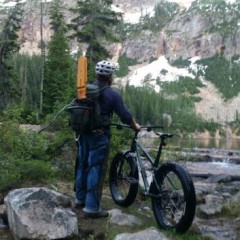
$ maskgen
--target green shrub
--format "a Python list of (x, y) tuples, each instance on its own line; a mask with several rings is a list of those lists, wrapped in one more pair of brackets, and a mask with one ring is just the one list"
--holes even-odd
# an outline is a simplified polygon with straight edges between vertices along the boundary
[(171, 65), (177, 67), (181, 68), (188, 67), (191, 63), (191, 61), (187, 60), (188, 59), (184, 60), (183, 60), (181, 56), (180, 58), (171, 63)]
[(237, 96), (240, 91), (240, 80), (239, 82), (240, 75), (240, 71), (239, 56), (234, 56), (231, 60), (227, 60), (224, 56), (223, 54), (216, 54), (216, 55), (210, 58), (197, 61), (197, 64), (205, 66), (205, 71), (200, 71), (199, 70), (198, 75), (204, 75), (207, 80), (212, 82), (222, 94), (223, 96), (226, 100), (234, 97)]
[(239, 218), (240, 216), (239, 207), (240, 209), (240, 203), (238, 202), (232, 202), (228, 204), (226, 204), (224, 205), (221, 211), (221, 213), (223, 216), (227, 216), (233, 218)]
[(5, 190), (16, 188), (24, 185), (28, 185), (28, 183), (39, 183), (48, 182), (55, 174), (54, 170), (53, 170), (48, 162), (37, 160), (31, 160), (15, 159), (9, 158), (8, 160), (2, 161), (1, 160), (0, 168), (1, 166), (0, 173), (0, 192), (7, 191)]
[(120, 70), (116, 71), (116, 76), (119, 77), (123, 77), (127, 75), (129, 70), (128, 67), (133, 65), (137, 64), (137, 61), (133, 59), (127, 57), (125, 52), (124, 54), (120, 56), (118, 60), (119, 65), (119, 69)]
[(19, 124), (16, 122), (11, 122), (3, 122), (0, 126), (1, 141), (0, 151), (5, 157), (10, 156), (14, 156), (15, 159), (23, 159), (27, 160), (38, 159), (42, 159), (46, 160), (45, 152), (47, 148), (48, 142), (46, 136), (38, 134), (37, 132), (30, 131), (21, 129)]

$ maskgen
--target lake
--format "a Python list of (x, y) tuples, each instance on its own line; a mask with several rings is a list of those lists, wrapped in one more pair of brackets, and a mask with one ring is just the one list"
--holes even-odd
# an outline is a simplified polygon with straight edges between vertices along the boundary
[(222, 139), (212, 138), (180, 138), (175, 136), (170, 140), (168, 141), (170, 145), (177, 147), (184, 148), (208, 148), (225, 149), (240, 150), (240, 139), (235, 138), (231, 139), (225, 139), (227, 138)]
[[(168, 146), (171, 146), (179, 148), (190, 148), (215, 149), (220, 149), (239, 150), (240, 152), (240, 139), (236, 138), (231, 138), (233, 139), (227, 138), (181, 138), (175, 135), (174, 134), (173, 138), (169, 139), (166, 140)], [(144, 146), (149, 147), (158, 146), (159, 142), (159, 138), (154, 137), (150, 136), (141, 136), (139, 141), (143, 142)]]

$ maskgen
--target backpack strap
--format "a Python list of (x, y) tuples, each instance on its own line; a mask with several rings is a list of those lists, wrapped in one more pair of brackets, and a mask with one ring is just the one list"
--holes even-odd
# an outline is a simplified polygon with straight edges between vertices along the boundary
[[(105, 128), (110, 126), (111, 120), (111, 118), (105, 116), (105, 118), (102, 114), (102, 127), (106, 127)], [(100, 93), (98, 97), (98, 101), (101, 97), (103, 92), (106, 88), (110, 88), (110, 86), (104, 86), (100, 88)]]
[(100, 90), (100, 96), (103, 91), (104, 90), (107, 88), (110, 88), (110, 86), (103, 86), (105, 87), (101, 87)]

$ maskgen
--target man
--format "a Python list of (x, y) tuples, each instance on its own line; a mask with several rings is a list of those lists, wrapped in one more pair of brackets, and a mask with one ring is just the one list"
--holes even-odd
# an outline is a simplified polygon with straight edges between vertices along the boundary
[(104, 123), (102, 127), (90, 133), (82, 134), (78, 142), (79, 146), (78, 157), (78, 166), (76, 178), (76, 208), (82, 208), (85, 213), (85, 218), (103, 218), (108, 217), (108, 212), (102, 210), (100, 205), (103, 180), (105, 175), (106, 162), (108, 157), (110, 138), (110, 121), (114, 112), (118, 115), (122, 122), (131, 126), (136, 131), (140, 131), (140, 126), (135, 121), (131, 114), (124, 104), (121, 95), (111, 87), (113, 80), (113, 74), (116, 68), (112, 63), (105, 61), (100, 61), (95, 68), (96, 78), (97, 78), (94, 84), (98, 85), (102, 90), (99, 98), (99, 102), (103, 123)]

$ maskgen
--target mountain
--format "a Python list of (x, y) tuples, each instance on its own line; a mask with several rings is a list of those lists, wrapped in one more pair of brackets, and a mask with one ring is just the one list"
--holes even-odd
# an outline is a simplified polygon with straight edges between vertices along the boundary
[[(163, 3), (172, 15), (171, 19), (162, 27), (160, 31), (150, 31), (150, 29), (141, 31), (141, 35), (126, 40), (123, 45), (118, 47), (122, 52), (126, 53), (126, 56), (132, 59), (137, 59), (142, 65), (132, 67), (132, 70), (125, 80), (130, 82), (130, 84), (139, 85), (144, 82), (144, 78), (151, 72), (151, 78), (156, 80), (158, 76), (163, 81), (174, 81), (178, 80), (179, 76), (189, 76), (195, 79), (200, 65), (196, 62), (202, 59), (208, 59), (220, 53), (226, 61), (231, 61), (231, 58), (235, 56), (239, 59), (240, 51), (240, 27), (240, 17), (239, 13), (240, 1), (220, 1), (192, 1), (192, 5), (185, 8), (184, 9), (182, 3), (180, 8), (173, 4)], [(212, 84), (203, 74), (201, 79), (205, 86), (201, 88), (198, 95), (202, 100), (196, 103), (196, 111), (204, 118), (208, 120), (214, 120), (222, 123), (232, 121), (236, 119), (236, 114), (240, 101), (238, 91), (233, 97), (225, 98), (222, 92), (223, 89), (218, 87), (221, 83)], [(179, 60), (189, 60), (189, 65), (182, 67), (174, 67), (170, 65)], [(226, 89), (236, 88), (236, 86), (231, 84), (231, 78), (227, 75), (224, 81), (226, 81)], [(166, 70), (167, 74), (161, 74), (162, 70)], [(221, 66), (215, 66), (216, 69), (220, 70)], [(239, 76), (234, 80), (239, 81)], [(157, 59), (150, 63), (151, 59)], [(239, 68), (239, 60), (236, 66)], [(156, 84), (155, 80), (152, 84)]]
[[(129, 73), (116, 80), (123, 84), (127, 82), (131, 85), (142, 86), (146, 81), (158, 91), (162, 91), (160, 82), (179, 81), (180, 77), (187, 77), (193, 80), (200, 79), (203, 84), (199, 89), (199, 93), (195, 94), (201, 99), (195, 103), (196, 112), (208, 120), (214, 120), (222, 123), (235, 120), (240, 100), (239, 76), (231, 72), (227, 75), (221, 72), (221, 64), (227, 63), (234, 71), (239, 68), (240, 42), (240, 0), (161, 0), (114, 0), (111, 8), (124, 13), (125, 28), (121, 33), (125, 41), (109, 45), (109, 50), (113, 56), (112, 61), (118, 62), (120, 58), (133, 60), (137, 63), (129, 67)], [(25, 11), (21, 30), (19, 35), (23, 42), (21, 52), (40, 54), (40, 11), (42, 3), (43, 17), (43, 36), (45, 43), (49, 41), (52, 33), (49, 27), (48, 7), (50, 1), (25, 0)], [(67, 23), (71, 21), (71, 16), (67, 9), (74, 6), (76, 0), (64, 1), (66, 11), (65, 15)], [(5, 4), (0, 0), (0, 25), (4, 18), (7, 7), (12, 5), (11, 1)], [(219, 65), (213, 65), (213, 59), (220, 55)], [(73, 42), (72, 51), (78, 46)], [(213, 73), (216, 68), (219, 73)]]
[[(156, 79), (159, 77), (161, 81), (177, 81), (180, 75), (190, 77), (194, 80), (201, 66), (198, 62), (202, 59), (207, 59), (211, 58), (217, 54), (221, 54), (226, 61), (231, 61), (231, 58), (235, 56), (239, 59), (240, 51), (240, 27), (240, 14), (239, 16), (240, 1), (171, 1), (178, 2), (179, 5), (162, 1), (162, 8), (167, 9), (171, 18), (163, 26), (160, 31), (148, 29), (142, 30), (140, 34), (127, 39), (122, 45), (117, 47), (121, 51), (118, 55), (125, 53), (128, 58), (136, 60), (142, 64), (131, 67), (131, 72), (123, 80), (137, 86), (142, 85), (150, 72), (155, 89), (160, 89), (156, 84)], [(195, 111), (205, 119), (212, 120), (223, 123), (235, 120), (240, 101), (239, 88), (235, 96), (225, 98), (222, 92), (226, 91), (219, 87), (220, 83), (213, 84), (204, 74), (200, 77), (205, 87), (199, 88), (199, 93), (197, 94), (202, 100), (195, 103)], [(231, 78), (227, 75), (226, 78), (218, 81), (226, 81), (226, 88), (230, 91), (237, 86), (231, 85)], [(172, 64), (180, 59), (183, 61), (188, 60), (189, 64), (183, 67)], [(213, 67), (219, 71), (220, 65)], [(151, 12), (150, 8), (146, 6), (146, 11)], [(163, 69), (167, 74), (162, 74)], [(239, 69), (239, 60), (237, 64)], [(236, 80), (239, 81), (239, 75)]]

